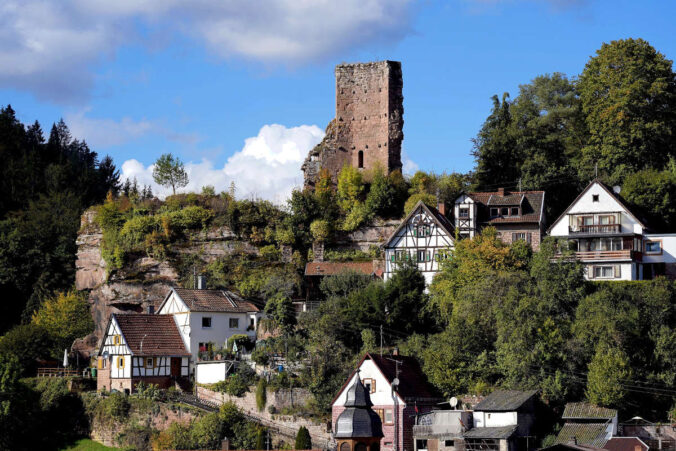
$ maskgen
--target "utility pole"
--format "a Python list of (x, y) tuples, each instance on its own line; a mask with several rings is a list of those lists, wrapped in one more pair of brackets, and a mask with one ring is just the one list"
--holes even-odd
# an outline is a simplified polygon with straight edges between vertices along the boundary
[(380, 355), (382, 358), (383, 352), (383, 327), (381, 323), (380, 328)]

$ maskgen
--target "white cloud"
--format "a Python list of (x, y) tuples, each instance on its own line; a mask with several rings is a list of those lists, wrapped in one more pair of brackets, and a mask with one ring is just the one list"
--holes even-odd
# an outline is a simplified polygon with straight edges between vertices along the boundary
[(404, 151), (402, 151), (402, 173), (406, 175), (413, 175), (419, 168), (418, 164), (409, 158), (407, 153)]
[[(115, 0), (4, 0), (0, 5), (0, 87), (10, 87), (29, 91), (41, 98), (59, 102), (82, 102), (88, 95), (93, 82), (92, 67), (103, 58), (110, 58), (120, 46), (131, 44), (154, 46), (153, 39), (162, 34), (179, 34), (190, 37), (220, 58), (237, 57), (264, 63), (295, 65), (334, 57), (341, 52), (385, 42), (396, 42), (410, 31), (412, 0), (301, 0), (270, 0), (263, 3), (244, 0)], [(138, 23), (152, 31), (136, 33)]]
[[(276, 124), (262, 126), (257, 136), (246, 139), (243, 148), (230, 157), (222, 169), (215, 168), (210, 160), (203, 160), (199, 163), (189, 162), (184, 165), (189, 175), (190, 183), (183, 191), (192, 191), (199, 192), (203, 186), (212, 185), (217, 191), (228, 190), (231, 182), (235, 182), (238, 198), (253, 196), (270, 200), (277, 203), (282, 203), (288, 198), (294, 188), (302, 186), (303, 178), (300, 167), (309, 150), (322, 140), (324, 133), (320, 128), (314, 125), (305, 125), (289, 128)], [(171, 193), (171, 189), (160, 187), (153, 182), (152, 175), (153, 165), (145, 166), (133, 158), (122, 163), (122, 179), (131, 179), (136, 178), (139, 184), (152, 186), (154, 193), (163, 197)]]

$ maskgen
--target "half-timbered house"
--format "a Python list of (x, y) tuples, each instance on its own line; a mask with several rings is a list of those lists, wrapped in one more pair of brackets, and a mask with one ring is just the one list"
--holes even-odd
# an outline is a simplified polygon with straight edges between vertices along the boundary
[(426, 284), (430, 284), (434, 276), (440, 269), (440, 263), (448, 256), (448, 251), (454, 247), (454, 227), (444, 214), (444, 206), (440, 203), (440, 209), (427, 206), (420, 200), (384, 244), (385, 264), (384, 279), (388, 280), (395, 272), (398, 264), (404, 261), (410, 261), (415, 262), (425, 278)]
[(229, 291), (220, 290), (172, 288), (158, 309), (159, 316), (171, 315), (175, 320), (186, 347), (191, 354), (193, 362), (197, 362), (200, 356), (200, 348), (202, 351), (225, 346), (230, 337), (237, 334), (244, 334), (249, 336), (253, 341), (256, 337), (256, 330), (261, 314), (260, 309), (252, 303)]
[(455, 200), (453, 218), (460, 238), (472, 238), (483, 228), (489, 226), (496, 228), (499, 237), (504, 243), (509, 244), (518, 240), (523, 240), (530, 244), (535, 250), (539, 249), (541, 238), (544, 233), (545, 219), (545, 191), (524, 191), (506, 192), (503, 187), (494, 192), (478, 192), (464, 193)]
[(97, 363), (97, 390), (133, 392), (139, 382), (156, 384), (161, 388), (167, 388), (188, 378), (189, 372), (190, 354), (185, 346), (173, 317), (148, 314), (112, 314), (110, 318), (98, 352)]

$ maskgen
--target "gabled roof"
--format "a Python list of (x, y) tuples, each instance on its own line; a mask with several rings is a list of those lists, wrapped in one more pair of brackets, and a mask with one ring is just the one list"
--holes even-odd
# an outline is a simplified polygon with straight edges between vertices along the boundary
[[(544, 215), (545, 191), (515, 191), (502, 193), (498, 192), (475, 192), (463, 193), (470, 197), (481, 207), (478, 213), (478, 221), (484, 223), (490, 224), (513, 223), (532, 223), (539, 224), (544, 221)], [(518, 216), (498, 217), (490, 218), (490, 207), (500, 207), (502, 206), (522, 206), (522, 214)]]
[(331, 404), (333, 404), (343, 392), (365, 360), (372, 360), (383, 376), (387, 380), (390, 385), (397, 376), (397, 362), (399, 362), (399, 386), (397, 392), (403, 401), (416, 399), (434, 401), (441, 399), (440, 395), (433, 386), (429, 383), (418, 362), (415, 358), (407, 356), (383, 355), (366, 353), (357, 365), (356, 370), (352, 372), (334, 398)]
[(394, 231), (385, 241), (384, 247), (387, 247), (391, 241), (395, 238), (401, 229), (403, 229), (420, 207), (433, 218), (434, 221), (440, 228), (446, 232), (451, 240), (454, 240), (454, 232), (455, 228), (451, 221), (439, 212), (437, 208), (427, 206), (421, 199), (411, 210)]
[(474, 411), (500, 412), (509, 411), (515, 411), (537, 394), (537, 390), (524, 391), (510, 390), (496, 390), (490, 394), (474, 407)]
[(110, 319), (116, 321), (123, 337), (132, 354), (136, 356), (189, 356), (190, 354), (186, 349), (182, 338), (172, 315), (139, 314), (133, 313), (131, 314), (112, 314)]
[(562, 419), (599, 420), (609, 420), (617, 416), (617, 410), (596, 406), (595, 405), (583, 402), (579, 402), (575, 403), (566, 403)]
[(246, 313), (259, 312), (259, 308), (252, 303), (229, 291), (223, 290), (187, 289), (180, 288), (172, 288), (172, 290), (166, 297), (158, 309), (160, 311), (173, 292), (183, 301), (190, 311), (195, 312), (212, 312), (235, 313)]
[(598, 178), (594, 178), (585, 188), (573, 201), (566, 209), (550, 226), (547, 230), (547, 234), (549, 234), (551, 230), (560, 220), (566, 216), (571, 209), (593, 185), (597, 183), (614, 199), (618, 202), (633, 219), (643, 228), (647, 228), (643, 222), (639, 218), (617, 194)]
[(365, 275), (373, 275), (374, 273), (372, 261), (362, 262), (338, 262), (324, 261), (322, 262), (310, 262), (306, 263), (305, 272), (305, 276), (319, 276), (336, 275), (345, 272), (356, 272)]
[(603, 448), (609, 438), (608, 427), (609, 423), (565, 423), (562, 428), (557, 437), (554, 443), (563, 444), (568, 443), (574, 439), (578, 445), (585, 445), (599, 448)]

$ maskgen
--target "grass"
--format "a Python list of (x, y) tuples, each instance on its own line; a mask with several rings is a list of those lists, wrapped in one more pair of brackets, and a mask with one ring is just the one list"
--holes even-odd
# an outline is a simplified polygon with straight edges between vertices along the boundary
[(61, 451), (111, 451), (118, 450), (118, 448), (113, 448), (105, 446), (93, 440), (84, 438), (77, 441), (69, 446), (65, 448), (61, 449)]

